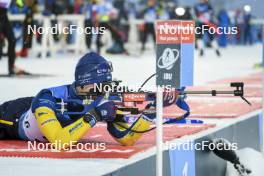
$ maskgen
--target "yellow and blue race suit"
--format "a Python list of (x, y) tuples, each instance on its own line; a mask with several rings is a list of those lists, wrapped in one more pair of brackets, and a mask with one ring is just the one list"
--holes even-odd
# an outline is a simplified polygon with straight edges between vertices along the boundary
[[(0, 107), (0, 139), (18, 139), (34, 141), (48, 141), (52, 143), (60, 142), (62, 144), (68, 144), (77, 142), (96, 124), (96, 120), (87, 120), (84, 115), (65, 115), (56, 110), (56, 104), (58, 100), (81, 99), (76, 93), (74, 84), (68, 85), (44, 89), (35, 97), (22, 98), (4, 103)], [(142, 116), (134, 122), (131, 126), (127, 123), (125, 121), (121, 122), (123, 127), (112, 122), (107, 122), (107, 127), (108, 131), (115, 140), (123, 145), (134, 145), (137, 140), (142, 136), (142, 133), (136, 133), (132, 131), (141, 131), (148, 130), (150, 125), (150, 120), (144, 116)], [(88, 107), (88, 113), (94, 116), (99, 115), (95, 113), (95, 104), (91, 103)], [(73, 107), (73, 111), (78, 110), (79, 107)]]

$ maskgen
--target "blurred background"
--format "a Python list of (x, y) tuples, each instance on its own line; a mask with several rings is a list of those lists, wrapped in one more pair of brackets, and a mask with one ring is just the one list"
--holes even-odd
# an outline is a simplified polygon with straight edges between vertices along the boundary
[[(151, 74), (155, 72), (155, 29), (154, 25), (156, 20), (176, 19), (181, 20), (194, 20), (197, 26), (206, 25), (220, 27), (236, 27), (237, 34), (212, 34), (196, 35), (195, 48), (195, 73), (194, 80), (196, 85), (203, 84), (211, 80), (238, 75), (243, 75), (258, 71), (261, 62), (262, 52), (264, 13), (263, 14), (264, 1), (260, 0), (137, 0), (31, 0), (17, 1), (13, 0), (7, 10), (15, 40), (9, 41), (4, 32), (0, 30), (0, 72), (1, 102), (5, 100), (25, 96), (35, 95), (40, 89), (61, 84), (68, 84), (72, 82), (75, 64), (82, 55), (90, 51), (98, 52), (114, 63), (114, 76), (123, 79), (125, 83), (141, 82)], [(76, 32), (71, 34), (58, 33), (45, 35), (40, 33), (34, 34), (28, 34), (28, 26), (63, 28), (62, 27), (74, 25), (82, 28), (89, 27), (105, 27), (106, 31), (103, 35), (94, 29), (94, 34), (80, 34)], [(16, 61), (11, 70), (13, 77), (5, 77), (9, 70), (7, 64), (10, 53), (8, 49), (9, 42), (13, 44), (15, 48)], [(38, 78), (15, 77), (29, 72), (46, 75)]]

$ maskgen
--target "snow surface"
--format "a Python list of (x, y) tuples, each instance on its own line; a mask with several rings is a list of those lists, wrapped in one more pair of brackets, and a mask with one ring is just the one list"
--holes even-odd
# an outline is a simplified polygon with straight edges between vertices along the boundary
[[(245, 148), (240, 150), (239, 150), (236, 152), (239, 157), (241, 163), (247, 168), (251, 170), (253, 172), (249, 175), (252, 176), (263, 176), (264, 170), (264, 155), (261, 153), (251, 148)], [(227, 167), (226, 176), (239, 176), (238, 172), (230, 162), (228, 162)]]
[[(47, 77), (39, 79), (17, 78), (0, 78), (0, 103), (9, 100), (21, 97), (36, 95), (41, 89), (54, 86), (71, 83), (74, 78), (74, 68), (81, 55), (65, 54), (58, 54), (52, 58), (42, 59), (33, 58), (27, 59), (22, 59), (18, 58), (17, 62), (17, 66), (33, 73), (47, 73), (57, 75), (54, 77)], [(63, 160), (49, 159), (17, 158), (0, 158), (0, 176), (30, 175), (38, 175), (42, 176), (53, 175), (75, 175), (79, 176), (84, 175), (101, 175), (110, 171), (114, 168), (120, 167), (128, 161), (121, 159), (67, 159)], [(205, 57), (199, 58), (196, 52), (195, 61), (195, 85), (202, 85), (209, 81), (236, 76), (241, 76), (260, 71), (253, 69), (253, 65), (261, 61), (262, 55), (262, 45), (256, 45), (252, 46), (231, 46), (222, 50), (222, 57), (218, 58), (212, 49), (205, 52)], [(155, 54), (153, 50), (148, 50), (141, 56), (105, 55), (108, 59), (112, 61), (114, 66), (114, 77), (124, 80), (124, 84), (140, 84), (148, 77), (155, 72)], [(7, 59), (3, 58), (0, 62), (0, 74), (7, 73)], [(153, 80), (147, 85), (154, 85), (155, 81)]]

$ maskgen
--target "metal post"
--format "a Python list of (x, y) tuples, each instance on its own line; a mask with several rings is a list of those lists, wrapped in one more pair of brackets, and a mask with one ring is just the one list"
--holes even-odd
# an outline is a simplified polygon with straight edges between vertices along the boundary
[(163, 130), (162, 126), (163, 112), (163, 91), (162, 87), (158, 86), (157, 89), (157, 100), (156, 98), (157, 104), (157, 109), (156, 126), (156, 144), (157, 148), (156, 159), (156, 176), (162, 176), (163, 168)]
[(263, 93), (262, 98), (262, 109), (263, 107), (262, 112), (262, 125), (261, 123), (262, 127), (262, 152), (264, 152), (264, 23), (262, 26), (262, 47), (263, 45), (262, 54), (262, 95)]

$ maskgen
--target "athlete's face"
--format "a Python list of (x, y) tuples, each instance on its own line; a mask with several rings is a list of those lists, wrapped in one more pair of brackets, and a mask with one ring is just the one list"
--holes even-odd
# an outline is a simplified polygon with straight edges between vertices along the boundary
[(91, 85), (86, 85), (82, 87), (80, 86), (76, 87), (77, 94), (78, 93), (87, 93), (91, 91), (94, 87), (94, 84), (89, 84)]

